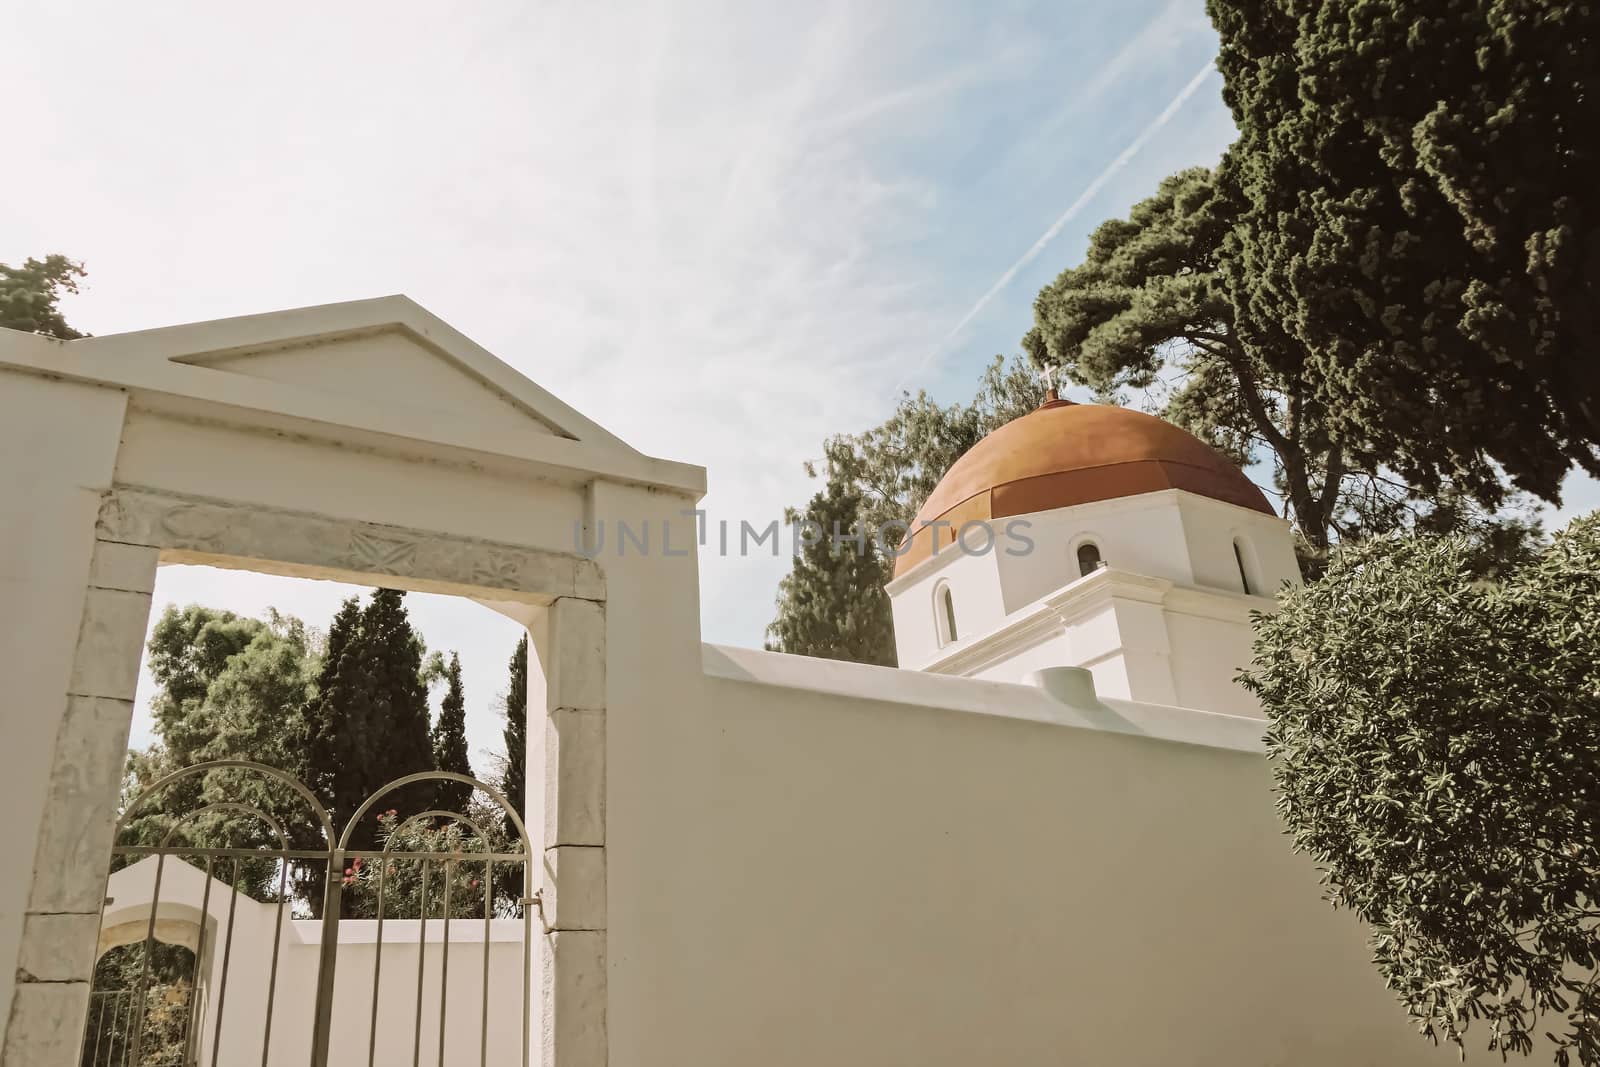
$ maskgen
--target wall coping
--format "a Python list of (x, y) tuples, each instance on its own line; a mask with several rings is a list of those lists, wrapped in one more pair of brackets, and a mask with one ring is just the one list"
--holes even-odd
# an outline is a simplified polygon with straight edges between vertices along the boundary
[(1102, 710), (1085, 710), (1066, 705), (1035, 686), (836, 661), (703, 643), (702, 663), (706, 677), (897, 705), (931, 711), (952, 712), (1136, 736), (1151, 740), (1263, 754), (1264, 720), (1200, 710), (1101, 697)]

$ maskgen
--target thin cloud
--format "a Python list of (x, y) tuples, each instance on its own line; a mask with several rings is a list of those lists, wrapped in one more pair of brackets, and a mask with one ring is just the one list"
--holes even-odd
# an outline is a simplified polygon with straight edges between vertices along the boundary
[(1103, 95), (1129, 77), (1137, 76), (1140, 72), (1173, 64), (1186, 42), (1211, 29), (1202, 7), (1191, 0), (1171, 0), (1096, 69), (1087, 80), (1063, 95), (1062, 103), (1049, 118), (1035, 128), (1032, 136), (1008, 153), (1001, 167), (1013, 173), (1036, 172), (1047, 165), (1045, 157), (1048, 152), (1059, 150), (1061, 132), (1078, 116), (1096, 104)]
[(942, 352), (957, 335), (982, 312), (985, 307), (1014, 280), (1017, 274), (1037, 257), (1078, 215), (1100, 192), (1170, 121), (1214, 71), (1213, 63), (1208, 61), (1149, 124), (1094, 178), (1068, 207), (1016, 262), (1012, 264), (949, 331), (938, 345), (928, 350), (912, 368), (895, 383), (890, 395), (897, 395), (907, 382), (920, 373), (936, 355)]
[(884, 93), (839, 113), (818, 121), (815, 126), (816, 132), (831, 134), (896, 113), (926, 106), (936, 100), (1012, 73), (1019, 62), (1030, 53), (1030, 49), (1014, 46), (978, 62), (970, 64), (928, 80)]

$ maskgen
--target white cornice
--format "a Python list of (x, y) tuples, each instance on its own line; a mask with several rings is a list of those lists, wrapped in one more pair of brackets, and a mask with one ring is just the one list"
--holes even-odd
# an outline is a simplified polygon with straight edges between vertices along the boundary
[[(905, 574), (892, 577), (884, 587), (887, 594), (893, 596), (939, 571), (953, 559), (961, 555), (963, 551), (958, 547), (953, 545), (944, 549), (936, 551), (915, 565)], [(1004, 551), (997, 546), (992, 551)]]
[(1069, 627), (1086, 615), (1110, 605), (1113, 600), (1120, 599), (1159, 604), (1172, 583), (1111, 568), (1102, 568), (1041, 598), (1009, 615), (998, 628), (955, 644), (942, 656), (924, 666), (924, 670), (941, 674), (964, 675), (982, 669)]
[(1170, 581), (1111, 568), (1102, 568), (1009, 614), (998, 628), (952, 645), (944, 655), (923, 666), (923, 671), (947, 675), (970, 675), (1080, 623), (1087, 617), (1120, 601), (1155, 605), (1173, 613), (1249, 625), (1252, 612), (1274, 611), (1276, 602), (1268, 598), (1177, 585)]
[(1250, 624), (1252, 613), (1273, 613), (1277, 606), (1274, 598), (1187, 586), (1174, 586), (1163, 604), (1172, 613), (1246, 624)]

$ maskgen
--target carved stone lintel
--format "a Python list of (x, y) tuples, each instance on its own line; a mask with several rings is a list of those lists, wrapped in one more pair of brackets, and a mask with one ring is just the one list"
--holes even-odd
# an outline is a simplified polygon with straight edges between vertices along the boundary
[(383, 575), (510, 592), (600, 600), (604, 595), (604, 582), (595, 563), (580, 556), (403, 527), (333, 518), (314, 514), (178, 496), (151, 490), (120, 488), (107, 493), (99, 514), (97, 536), (104, 541), (151, 546), (201, 557), (228, 557), (365, 574)]

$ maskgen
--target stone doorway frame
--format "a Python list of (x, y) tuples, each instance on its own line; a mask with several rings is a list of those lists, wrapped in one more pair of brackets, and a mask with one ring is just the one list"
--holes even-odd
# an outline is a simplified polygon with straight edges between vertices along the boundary
[(548, 624), (536, 649), (546, 680), (541, 888), (540, 1063), (545, 1067), (601, 1067), (607, 1062), (606, 951), (605, 715), (606, 711), (605, 579), (596, 563), (580, 556), (423, 530), (118, 485), (102, 494), (89, 577), (61, 725), (54, 746), (47, 806), (36, 849), (21, 939), (18, 974), (0, 1067), (76, 1067), (99, 931), (100, 916), (138, 672), (158, 562), (196, 563), (296, 577), (329, 579), (528, 604), (547, 610)]

